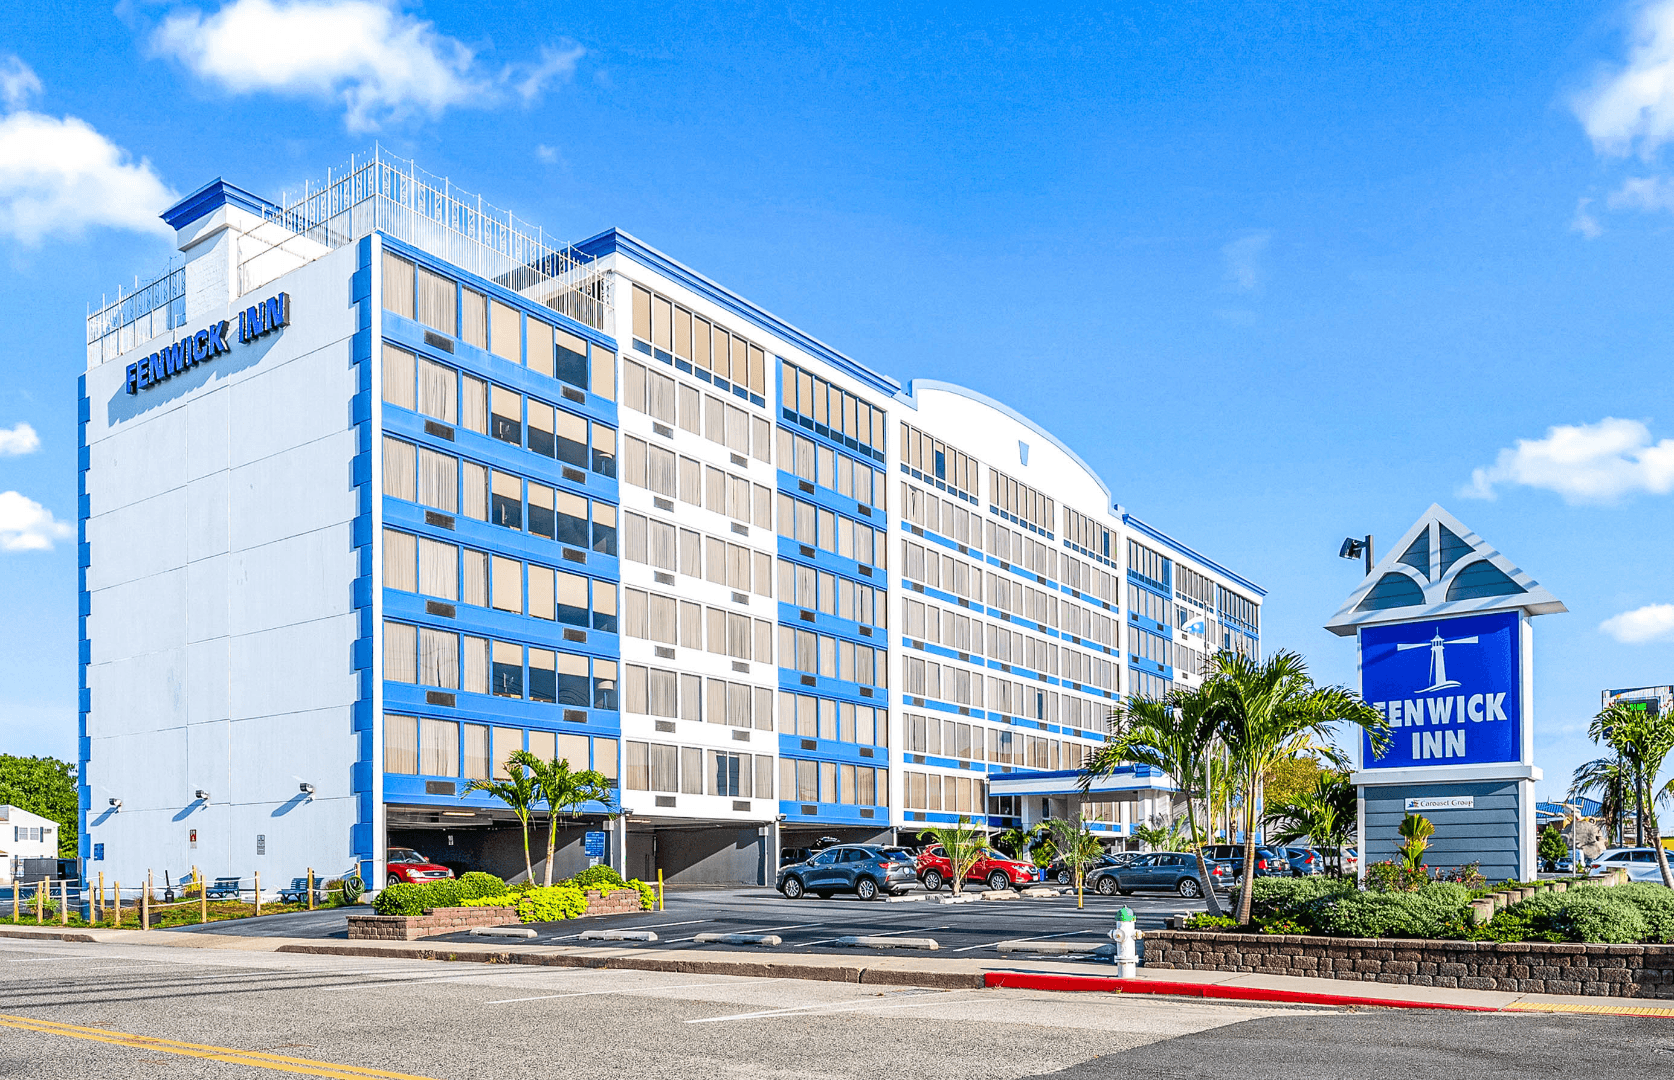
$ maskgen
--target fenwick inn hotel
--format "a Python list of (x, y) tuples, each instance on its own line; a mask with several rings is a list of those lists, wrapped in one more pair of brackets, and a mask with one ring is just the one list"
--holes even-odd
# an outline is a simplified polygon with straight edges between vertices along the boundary
[(570, 246), (381, 151), (296, 198), (273, 203), (217, 179), (164, 212), (184, 261), (90, 316), (80, 396), (80, 849), (90, 872), (129, 882), (201, 868), (209, 875), (361, 874), (381, 885), (388, 846), (410, 846), (456, 870), (521, 871), (520, 830), (503, 804), (465, 789), (521, 748), (605, 773), (619, 792), (563, 829), (558, 874), (586, 864), (584, 833), (607, 832), (606, 859), (630, 875), (683, 882), (772, 883), (781, 851), (826, 837), (893, 842), (965, 815), (996, 829), (1080, 811), (1116, 844), (1171, 803), (1168, 778), (1134, 767), (1079, 793), (1075, 768), (1103, 739), (1113, 702), (1197, 681), (1206, 654), (1222, 647), (1258, 652), (1261, 588), (1127, 511), (1070, 447), (1002, 403), (947, 382), (895, 382), (625, 232), (609, 230)]

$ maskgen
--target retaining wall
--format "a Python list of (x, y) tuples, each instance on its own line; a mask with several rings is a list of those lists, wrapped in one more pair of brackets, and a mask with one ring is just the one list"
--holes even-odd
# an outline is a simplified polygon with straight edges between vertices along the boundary
[(381, 940), (410, 941), (428, 937), (458, 933), (471, 928), (502, 925), (519, 921), (516, 909), (511, 907), (459, 907), (436, 909), (421, 916), (349, 915), (348, 920), (348, 938), (352, 940)]
[(1147, 969), (1210, 970), (1310, 977), (1390, 984), (1574, 995), (1674, 998), (1674, 946), (1483, 942), (1404, 939), (1363, 939), (1172, 930), (1145, 931), (1144, 964)]

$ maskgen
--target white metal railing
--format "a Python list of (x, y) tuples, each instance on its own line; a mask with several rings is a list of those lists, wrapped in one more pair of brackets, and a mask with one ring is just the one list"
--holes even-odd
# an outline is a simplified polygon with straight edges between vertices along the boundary
[(308, 187), (295, 199), (284, 198), (266, 212), (267, 225), (244, 236), (250, 252), (239, 264), (240, 292), (253, 290), (287, 270), (378, 230), (595, 328), (611, 333), (612, 302), (609, 282), (590, 257), (565, 244), (551, 243), (542, 229), (452, 187), (449, 181), (424, 172), (408, 159), (395, 158), (375, 145), (370, 155), (351, 158), (347, 171), (328, 174), (324, 187)]
[(170, 265), (161, 275), (143, 286), (136, 277), (134, 290), (125, 292), (119, 287), (116, 299), (102, 298), (100, 309), (90, 309), (86, 320), (86, 340), (89, 364), (97, 364), (113, 358), (142, 342), (184, 324), (184, 306), (185, 282), (184, 265)]
[[(307, 186), (298, 197), (264, 207), (264, 223), (240, 237), (237, 289), (241, 296), (303, 264), (378, 230), (596, 329), (614, 334), (611, 281), (590, 256), (545, 237), (544, 230), (452, 187), (449, 181), (421, 171), (411, 160), (394, 157), (375, 145), (370, 155), (351, 157), (347, 171), (328, 173), (323, 187)], [(185, 322), (185, 266), (172, 266), (160, 277), (103, 303), (87, 317), (88, 364), (99, 364)]]

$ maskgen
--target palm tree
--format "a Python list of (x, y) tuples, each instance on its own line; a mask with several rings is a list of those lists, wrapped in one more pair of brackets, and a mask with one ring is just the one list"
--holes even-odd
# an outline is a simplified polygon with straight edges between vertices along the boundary
[(1154, 822), (1136, 825), (1130, 830), (1132, 838), (1139, 842), (1143, 847), (1153, 850), (1165, 850), (1174, 834), (1167, 826), (1157, 824)]
[(1625, 820), (1628, 812), (1629, 790), (1632, 785), (1627, 769), (1617, 756), (1599, 758), (1584, 763), (1575, 770), (1567, 797), (1569, 802), (1576, 802), (1584, 798), (1595, 798), (1600, 804), (1600, 813), (1607, 837), (1621, 845), (1625, 839)]
[(1104, 853), (1103, 847), (1078, 814), (1074, 819), (1053, 819), (1047, 823), (1052, 835), (1059, 859), (1073, 872), (1077, 892), (1078, 908), (1084, 907), (1084, 888), (1085, 868), (1099, 859)]
[(1388, 719), (1347, 687), (1319, 687), (1309, 678), (1305, 660), (1293, 651), (1281, 650), (1263, 661), (1225, 650), (1216, 656), (1203, 690), (1216, 701), (1213, 714), (1218, 721), (1218, 732), (1239, 775), (1242, 787), (1245, 842), (1243, 877), (1238, 916), (1240, 923), (1249, 923), (1254, 890), (1247, 885), (1254, 880), (1256, 810), (1261, 779), (1277, 760), (1306, 752), (1337, 760), (1341, 756), (1330, 740), (1330, 725), (1344, 721), (1365, 728), (1378, 752), (1388, 743)]
[(1219, 716), (1212, 693), (1205, 687), (1191, 690), (1175, 689), (1163, 699), (1137, 698), (1113, 707), (1110, 718), (1111, 739), (1086, 758), (1079, 785), (1084, 795), (1095, 780), (1129, 763), (1149, 765), (1170, 776), (1186, 799), (1189, 832), (1198, 856), (1199, 876), (1211, 915), (1223, 913), (1210, 881), (1195, 809), (1199, 799), (1207, 799), (1208, 762), (1215, 742)]
[(1015, 827), (1004, 830), (994, 838), (996, 845), (1010, 852), (1015, 859), (1028, 860), (1030, 849), (1042, 832), (1042, 823), (1029, 828)]
[(1402, 857), (1403, 869), (1413, 872), (1418, 871), (1423, 864), (1423, 855), (1435, 830), (1433, 824), (1427, 818), (1408, 812), (1396, 830), (1405, 842), (1397, 848)]
[(951, 890), (954, 895), (961, 895), (965, 877), (981, 857), (987, 843), (985, 834), (971, 826), (969, 817), (961, 815), (955, 825), (936, 826), (925, 830), (942, 848), (944, 855), (950, 863)]
[(505, 803), (512, 811), (520, 823), (526, 864), (526, 880), (532, 882), (532, 869), (529, 846), (529, 826), (533, 807), (539, 798), (534, 777), (514, 758), (509, 758), (506, 767), (508, 779), (471, 779), (461, 793), (461, 798), (476, 791), (483, 791)]
[(556, 846), (556, 817), (566, 812), (572, 819), (580, 814), (582, 807), (591, 802), (601, 803), (608, 809), (611, 803), (613, 787), (607, 777), (595, 770), (572, 770), (567, 759), (556, 757), (547, 762), (526, 750), (519, 750), (510, 755), (509, 760), (528, 770), (534, 784), (538, 800), (547, 804), (548, 836), (543, 884), (550, 887), (552, 881), (552, 867)]
[(1343, 771), (1322, 771), (1315, 776), (1313, 789), (1267, 807), (1263, 822), (1271, 829), (1274, 839), (1281, 843), (1288, 843), (1306, 837), (1314, 846), (1334, 851), (1334, 873), (1341, 874), (1341, 852), (1356, 818), (1356, 792)]
[(1664, 886), (1674, 889), (1674, 880), (1661, 839), (1651, 789), (1652, 780), (1661, 770), (1670, 752), (1674, 750), (1674, 716), (1630, 709), (1623, 703), (1617, 701), (1599, 712), (1589, 726), (1589, 736), (1597, 741), (1610, 743), (1627, 769), (1632, 785), (1637, 821), (1636, 831), (1642, 838), (1648, 832)]

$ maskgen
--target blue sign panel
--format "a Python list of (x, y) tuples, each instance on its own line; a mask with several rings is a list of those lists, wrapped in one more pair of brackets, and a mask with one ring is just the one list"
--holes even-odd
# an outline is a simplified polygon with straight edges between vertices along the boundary
[(1363, 736), (1363, 768), (1370, 769), (1509, 762), (1520, 761), (1522, 727), (1520, 617), (1518, 612), (1504, 612), (1362, 628), (1360, 633), (1363, 697), (1389, 719), (1391, 743), (1382, 757), (1374, 756), (1368, 737)]
[(586, 858), (602, 858), (606, 855), (607, 833), (603, 831), (587, 831), (584, 835), (584, 853)]

